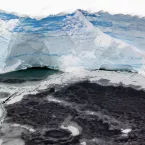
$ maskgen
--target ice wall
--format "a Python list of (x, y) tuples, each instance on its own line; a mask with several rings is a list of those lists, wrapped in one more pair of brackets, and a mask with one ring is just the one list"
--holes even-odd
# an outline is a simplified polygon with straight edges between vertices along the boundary
[(0, 55), (0, 72), (3, 73), (5, 72), (23, 69), (30, 67), (41, 66), (39, 67), (45, 66), (66, 71), (70, 68), (81, 68), (90, 70), (103, 68), (112, 70), (117, 69), (130, 70), (134, 70), (138, 71), (143, 68), (144, 52), (135, 46), (131, 45), (120, 39), (115, 38), (109, 35), (104, 33), (101, 29), (97, 27), (87, 19), (85, 15), (80, 9), (74, 12), (76, 13), (61, 15), (51, 16), (44, 18), (40, 20), (32, 19), (28, 17), (18, 17), (16, 16), (12, 18), (8, 15), (1, 16), (0, 27), (0, 44), (1, 48)]

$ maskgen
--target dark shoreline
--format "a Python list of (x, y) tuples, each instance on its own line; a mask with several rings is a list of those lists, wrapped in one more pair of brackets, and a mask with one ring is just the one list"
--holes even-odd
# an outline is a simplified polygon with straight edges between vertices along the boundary
[[(138, 91), (132, 88), (120, 86), (102, 86), (98, 84), (87, 81), (83, 81), (64, 87), (57, 91), (54, 91), (57, 89), (55, 88), (48, 89), (35, 95), (27, 95), (19, 102), (6, 106), (7, 114), (7, 118), (3, 123), (15, 123), (23, 125), (27, 125), (31, 126), (36, 130), (36, 134), (29, 132), (25, 133), (24, 131), (20, 136), (26, 141), (26, 145), (44, 145), (50, 141), (52, 144), (55, 139), (54, 144), (59, 145), (56, 139), (49, 138), (43, 136), (43, 129), (46, 128), (49, 130), (54, 129), (54, 128), (58, 130), (63, 121), (69, 116), (71, 116), (71, 120), (79, 125), (83, 129), (80, 135), (70, 140), (66, 138), (65, 139), (67, 145), (77, 145), (82, 140), (86, 140), (86, 145), (96, 145), (97, 139), (95, 142), (91, 139), (98, 138), (98, 145), (145, 145), (145, 127), (144, 123), (145, 117), (145, 92), (142, 90)], [(60, 103), (53, 101), (48, 101), (48, 95), (52, 95), (56, 99), (61, 100), (65, 103)], [(126, 136), (122, 136), (121, 129), (127, 129), (129, 128), (133, 130)], [(35, 139), (37, 133), (38, 140)], [(93, 112), (94, 114), (89, 114), (89, 112)], [(63, 140), (65, 136), (61, 138)], [(61, 131), (60, 134), (58, 133), (61, 137)]]

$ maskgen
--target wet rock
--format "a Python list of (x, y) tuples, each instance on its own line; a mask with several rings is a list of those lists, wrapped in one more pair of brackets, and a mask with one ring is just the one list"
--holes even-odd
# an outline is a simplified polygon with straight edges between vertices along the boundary
[[(91, 142), (93, 138), (101, 139), (100, 145), (103, 145), (103, 139), (106, 143), (110, 142), (114, 145), (130, 145), (142, 145), (145, 141), (145, 128), (144, 124), (145, 116), (145, 92), (142, 90), (136, 90), (132, 88), (120, 86), (102, 86), (98, 84), (94, 83), (90, 83), (89, 81), (83, 81), (85, 82), (80, 82), (63, 87), (58, 90), (54, 88), (44, 90), (34, 95), (27, 95), (19, 102), (6, 106), (7, 114), (8, 119), (4, 122), (23, 124), (21, 125), (29, 125), (36, 129), (37, 134), (28, 133), (29, 136), (23, 138), (31, 145), (36, 144), (42, 145), (52, 141), (57, 143), (58, 140), (63, 143), (70, 141), (72, 141), (67, 144), (78, 145), (79, 143), (79, 139), (83, 139), (90, 140), (89, 145), (97, 143), (98, 142)], [(77, 124), (81, 129), (80, 133), (77, 137), (75, 144), (74, 141), (74, 136), (69, 136), (60, 130), (60, 128), (68, 132), (69, 125), (73, 128), (73, 123)], [(121, 128), (130, 128), (136, 132), (132, 132), (132, 131), (125, 136), (122, 136)], [(50, 101), (46, 98), (51, 94), (52, 98)], [(71, 116), (71, 120), (66, 121), (67, 116)], [(68, 125), (68, 126), (61, 128), (64, 122)], [(42, 131), (42, 128), (47, 128), (47, 132)], [(47, 137), (48, 135), (51, 136), (51, 140)], [(52, 131), (52, 127), (53, 128), (57, 129)], [(56, 131), (58, 133), (53, 133)], [(56, 137), (58, 138), (56, 141)]]
[(43, 131), (36, 132), (32, 134), (23, 134), (22, 138), (24, 139), (27, 145), (37, 145), (44, 144), (51, 145), (49, 144), (62, 145), (66, 145), (75, 143), (79, 142), (78, 139), (78, 137), (73, 137), (71, 133), (72, 132), (66, 131), (68, 130), (58, 129), (51, 129)]

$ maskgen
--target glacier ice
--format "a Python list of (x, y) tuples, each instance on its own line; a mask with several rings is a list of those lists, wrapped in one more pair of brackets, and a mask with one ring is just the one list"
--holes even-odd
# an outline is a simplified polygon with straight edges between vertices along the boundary
[[(16, 70), (25, 69), (31, 67), (41, 67), (46, 66), (50, 68), (58, 69), (66, 72), (69, 68), (80, 68), (89, 70), (100, 69), (100, 68), (114, 70), (120, 70), (120, 69), (132, 71), (144, 72), (144, 58), (145, 56), (143, 51), (134, 45), (130, 44), (123, 40), (114, 37), (104, 32), (104, 30), (96, 26), (92, 23), (89, 20), (81, 10), (76, 10), (74, 13), (70, 14), (51, 16), (38, 20), (27, 17), (20, 17), (16, 16), (12, 18), (9, 17), (5, 14), (0, 14), (0, 44), (1, 48), (0, 55), (0, 73), (3, 73)], [(95, 18), (97, 20), (97, 14)]]

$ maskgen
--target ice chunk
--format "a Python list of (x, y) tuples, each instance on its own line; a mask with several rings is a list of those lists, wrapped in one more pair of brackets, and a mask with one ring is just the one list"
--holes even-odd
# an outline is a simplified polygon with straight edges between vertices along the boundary
[(144, 53), (137, 48), (121, 40), (112, 37), (104, 33), (90, 22), (86, 18), (81, 11), (77, 10), (75, 13), (58, 16), (50, 16), (46, 18), (39, 20), (32, 19), (28, 18), (23, 18), (8, 20), (1, 20), (0, 37), (0, 43), (2, 47), (0, 54), (0, 73), (17, 70), (24, 69), (31, 67), (48, 66), (46, 67), (58, 69), (65, 71), (70, 70), (69, 68), (86, 69), (98, 69), (102, 67), (113, 70), (116, 69), (134, 70), (139, 71), (140, 69), (144, 72), (143, 61), (144, 57), (145, 57)]
[(122, 129), (122, 133), (127, 134), (132, 131), (130, 130), (132, 129)]

